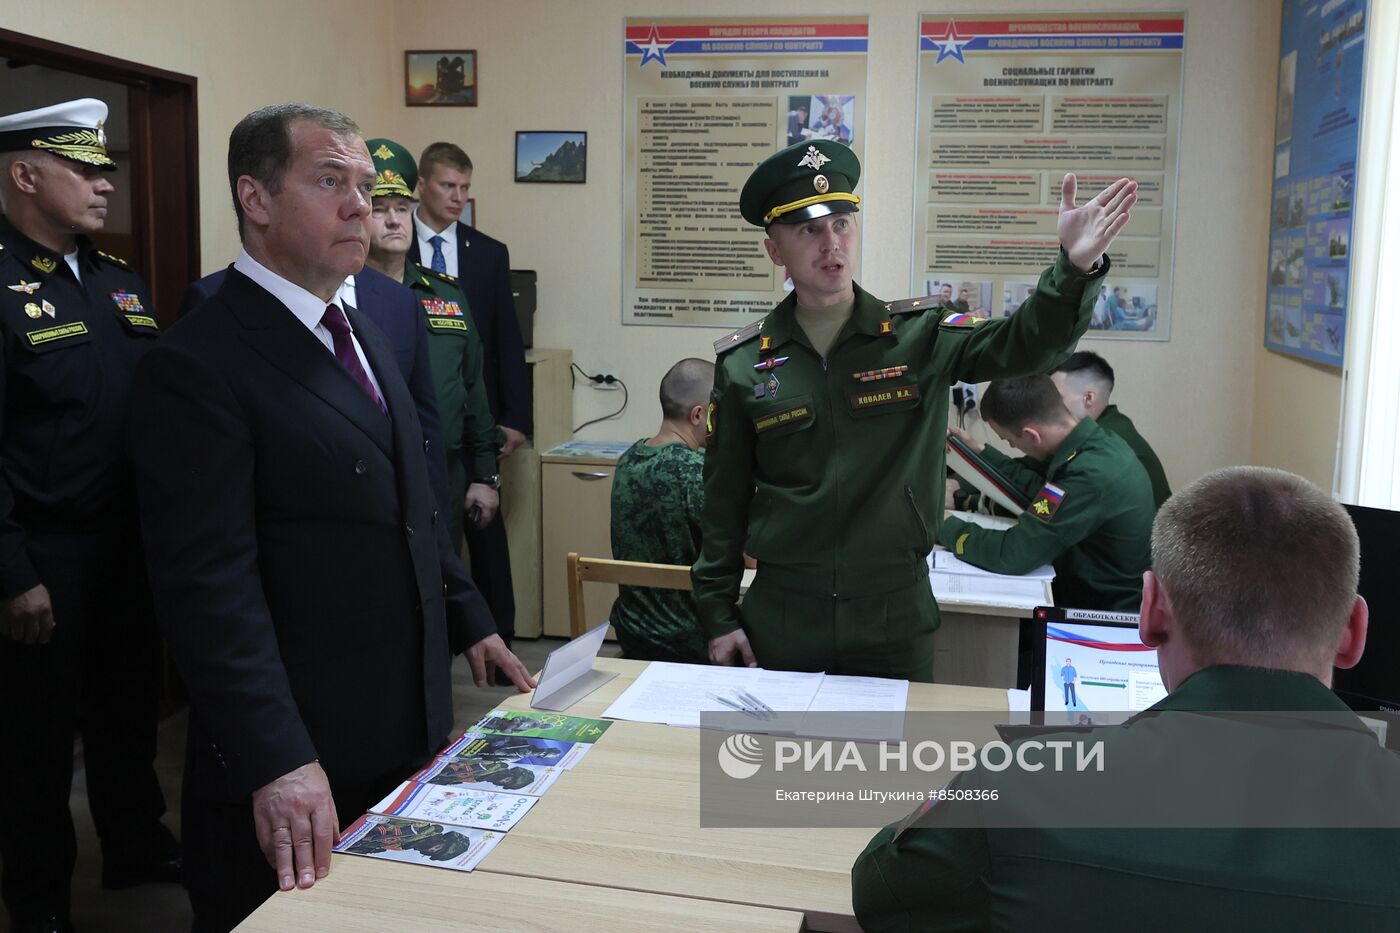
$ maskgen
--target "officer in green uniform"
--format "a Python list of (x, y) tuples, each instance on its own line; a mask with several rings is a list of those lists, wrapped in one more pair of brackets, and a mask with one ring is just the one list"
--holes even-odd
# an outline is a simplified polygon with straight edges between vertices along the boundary
[(499, 505), (497, 456), (505, 440), (491, 415), (482, 378), (483, 346), (474, 328), (468, 303), (454, 278), (407, 260), (412, 241), (412, 210), (417, 179), (416, 162), (404, 147), (386, 138), (366, 141), (376, 167), (368, 265), (407, 286), (418, 297), (429, 335), (429, 351), (447, 456), (449, 501), (462, 504), (449, 512), (449, 532), (455, 547), (461, 547), (464, 514), (481, 528), (491, 521)]
[[(1123, 178), (1083, 206), (1074, 206), (1075, 178), (1067, 175), (1058, 226), (1062, 252), (1017, 315), (993, 322), (945, 309), (933, 298), (885, 303), (854, 284), (852, 274), (859, 257), (856, 186), (861, 168), (851, 148), (832, 141), (808, 141), (783, 150), (758, 165), (740, 194), (743, 218), (767, 229), (766, 251), (794, 282), (794, 292), (763, 319), (716, 342), (717, 368), (708, 421), (702, 554), (692, 569), (696, 598), (712, 662), (760, 664), (769, 668), (932, 679), (932, 633), (939, 623), (924, 565), (942, 512), (945, 431), (949, 384), (1048, 368), (1061, 358), (1088, 325), (1096, 287), (1085, 287), (1107, 271), (1106, 247), (1127, 222), (1136, 184)], [(758, 573), (741, 606), (736, 605), (745, 551), (758, 561)]]
[(1066, 406), (1075, 417), (1091, 417), (1105, 430), (1121, 438), (1132, 450), (1148, 474), (1152, 486), (1155, 505), (1159, 508), (1172, 493), (1161, 463), (1154, 450), (1127, 415), (1123, 414), (1110, 400), (1115, 383), (1114, 371), (1105, 359), (1093, 351), (1077, 351), (1050, 374)]
[[(954, 778), (949, 799), (935, 801), (875, 835), (852, 869), (855, 918), (866, 932), (1060, 929), (1080, 931), (1221, 929), (1246, 933), (1301, 930), (1392, 931), (1400, 928), (1400, 890), (1393, 882), (1400, 851), (1396, 804), (1400, 797), (1400, 762), (1329, 689), (1334, 667), (1350, 668), (1361, 658), (1367, 626), (1367, 605), (1356, 593), (1360, 552), (1355, 531), (1344, 509), (1302, 477), (1256, 467), (1234, 467), (1204, 477), (1166, 502), (1153, 528), (1153, 568), (1145, 580), (1139, 634), (1156, 652), (1168, 696), (1121, 727), (1105, 727), (1089, 734), (1103, 745), (1103, 770), (973, 769)], [(1042, 747), (1084, 735), (1036, 735)]]
[(114, 164), (105, 147), (106, 103), (84, 99), (0, 118), (0, 355), (0, 856), (3, 898), (15, 930), (67, 930), (70, 883), (76, 852), (69, 802), (75, 729), (82, 734), (91, 811), (103, 849), (103, 886), (125, 887), (149, 881), (176, 881), (180, 870), (179, 847), (160, 821), (165, 805), (154, 769), (160, 654), (138, 526), (135, 491), (123, 445), (134, 369), (159, 335), (149, 288), (129, 263), (99, 251), (88, 237), (103, 230)]
[(995, 434), (1028, 456), (1014, 460), (955, 428), (950, 428), (1018, 487), (1031, 503), (1012, 527), (1002, 530), (988, 529), (945, 514), (938, 542), (971, 564), (1000, 574), (1023, 574), (1050, 562), (1056, 567), (1054, 589), (1057, 606), (1136, 612), (1140, 603), (1142, 574), (1150, 565), (1150, 534), (1156, 511), (1149, 477), (1126, 442), (1104, 430), (1090, 417), (1076, 419), (1064, 405), (1050, 376), (1036, 375), (992, 381), (981, 403), (982, 417)]

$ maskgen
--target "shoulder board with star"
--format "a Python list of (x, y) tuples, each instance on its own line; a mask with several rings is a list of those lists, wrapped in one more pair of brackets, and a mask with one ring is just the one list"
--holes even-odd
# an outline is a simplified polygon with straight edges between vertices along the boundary
[(940, 328), (959, 330), (969, 330), (987, 322), (988, 318), (977, 316), (967, 312), (961, 312), (944, 308), (943, 316), (939, 323)]
[(760, 332), (762, 325), (762, 321), (756, 321), (744, 327), (734, 331), (715, 341), (713, 346), (717, 357), (755, 338)]
[(444, 272), (437, 272), (426, 266), (415, 263), (416, 268), (423, 274), (429, 276), (439, 279), (449, 284), (455, 285), (458, 283), (458, 279)]
[(940, 300), (929, 296), (923, 296), (909, 298), (885, 304), (885, 312), (892, 315), (899, 314), (921, 313), (927, 310), (940, 307)]
[(97, 255), (111, 263), (125, 269), (132, 269), (131, 264), (120, 258), (105, 252), (98, 250)]

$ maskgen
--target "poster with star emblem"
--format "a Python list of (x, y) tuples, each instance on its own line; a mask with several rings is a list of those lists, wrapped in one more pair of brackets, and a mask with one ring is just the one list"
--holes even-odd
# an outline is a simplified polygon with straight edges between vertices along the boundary
[(624, 254), (622, 323), (739, 328), (764, 316), (791, 288), (764, 250), (762, 230), (746, 223), (739, 214), (739, 193), (754, 166), (786, 145), (819, 139), (845, 143), (863, 158), (866, 115), (868, 18), (864, 16), (780, 17), (628, 18), (624, 27)]
[(1072, 170), (1078, 177), (1077, 203), (1082, 204), (1121, 176), (1138, 180), (1138, 200), (1129, 223), (1110, 249), (1111, 271), (1099, 283), (1088, 338), (1169, 340), (1179, 141), (1183, 94), (1184, 13), (1151, 13), (923, 15), (920, 21), (912, 289), (979, 317), (1010, 316), (1035, 289), (1040, 272), (1055, 261), (1058, 249), (1057, 222), (1063, 176)]

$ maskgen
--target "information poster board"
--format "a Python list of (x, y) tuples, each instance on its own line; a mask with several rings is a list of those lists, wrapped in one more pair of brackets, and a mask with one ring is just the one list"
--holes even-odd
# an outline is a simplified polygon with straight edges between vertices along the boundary
[(1283, 0), (1276, 121), (1265, 337), (1266, 348), (1340, 368), (1345, 344), (1352, 222), (1364, 68), (1363, 57), (1367, 11), (1367, 0)]
[(944, 299), (956, 308), (989, 317), (1010, 315), (1034, 289), (1040, 272), (1054, 261), (1059, 246), (1056, 230), (1061, 181), (1067, 170), (1076, 172), (1080, 204), (1119, 177), (1136, 178), (1139, 198), (1129, 223), (1109, 252), (1113, 270), (1101, 284), (1088, 337), (1168, 340), (1171, 320), (1171, 281), (1184, 53), (1184, 13), (923, 15), (920, 32), (912, 290)]
[(766, 314), (785, 294), (785, 275), (768, 257), (762, 245), (763, 231), (744, 222), (738, 211), (739, 192), (756, 164), (788, 143), (823, 137), (848, 144), (862, 157), (867, 103), (867, 17), (759, 18), (628, 19), (625, 23), (623, 324), (740, 327)]

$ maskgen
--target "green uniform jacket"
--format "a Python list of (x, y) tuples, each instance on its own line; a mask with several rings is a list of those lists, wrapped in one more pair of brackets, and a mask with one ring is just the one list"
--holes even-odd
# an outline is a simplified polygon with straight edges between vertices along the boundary
[[(1051, 368), (1087, 328), (1096, 291), (1085, 284), (1108, 272), (1107, 258), (1091, 276), (1076, 271), (1063, 254), (1041, 275), (1037, 290), (1012, 317), (985, 322), (941, 308), (934, 298), (886, 304), (856, 287), (856, 308), (823, 362), (793, 317), (797, 298), (792, 294), (760, 323), (736, 334), (717, 362), (706, 454), (702, 554), (691, 571), (703, 630), (710, 640), (740, 628), (736, 604), (745, 550), (758, 560), (760, 578), (785, 589), (836, 597), (857, 597), (890, 592), (923, 578), (941, 510), (949, 385), (958, 380), (975, 382)], [(754, 367), (786, 357), (787, 362), (763, 372)]]
[(1151, 483), (1154, 502), (1158, 508), (1171, 496), (1171, 490), (1160, 461), (1151, 446), (1140, 434), (1131, 420), (1118, 409), (1116, 405), (1108, 405), (1096, 420), (1100, 427), (1122, 439), (1131, 449), (1146, 471)]
[(418, 265), (408, 265), (403, 283), (415, 293), (423, 309), (429, 336), (429, 353), (447, 457), (449, 491), (454, 507), (450, 520), (454, 542), (460, 543), (463, 501), (469, 480), (497, 474), (497, 455), (505, 441), (489, 410), (486, 391), (482, 379), (484, 349), (475, 329), (469, 306), (455, 279)]
[(1003, 531), (982, 528), (950, 515), (939, 530), (939, 542), (969, 563), (997, 573), (1023, 574), (1049, 562), (1056, 566), (1055, 599), (1058, 606), (1136, 612), (1141, 601), (1141, 575), (1149, 566), (1151, 528), (1156, 512), (1148, 477), (1126, 442), (1102, 429), (1092, 418), (1082, 418), (1047, 465), (1031, 458), (1012, 459), (989, 445), (983, 457), (1015, 483), (1032, 501), (1013, 527)]
[[(854, 912), (865, 933), (1063, 930), (1093, 933), (1130, 929), (1137, 931), (1229, 930), (1233, 933), (1273, 933), (1281, 930), (1394, 931), (1400, 928), (1400, 889), (1393, 881), (1400, 859), (1400, 830), (1296, 828), (983, 829), (948, 808), (1011, 806), (1037, 799), (1047, 813), (1069, 794), (1096, 795), (1095, 782), (1134, 781), (1128, 772), (1155, 770), (1160, 778), (1145, 781), (1134, 796), (1133, 809), (1148, 822), (1158, 793), (1207, 794), (1225, 787), (1225, 776), (1260, 752), (1245, 731), (1261, 729), (1257, 724), (1237, 725), (1239, 754), (1213, 768), (1191, 749), (1202, 733), (1194, 715), (1151, 716), (1152, 711), (1267, 711), (1321, 713), (1345, 727), (1296, 730), (1330, 767), (1272, 777), (1295, 785), (1300, 798), (1342, 798), (1345, 811), (1363, 820), (1394, 813), (1400, 794), (1400, 757), (1380, 747), (1372, 733), (1316, 678), (1296, 672), (1220, 665), (1197, 672), (1149, 711), (1104, 738), (1105, 771), (1050, 777), (1051, 771), (966, 772), (952, 783), (957, 788), (998, 789), (998, 803), (938, 802), (897, 838), (898, 823), (879, 831), (852, 867)], [(1231, 791), (1247, 798), (1254, 782), (1242, 779)]]

